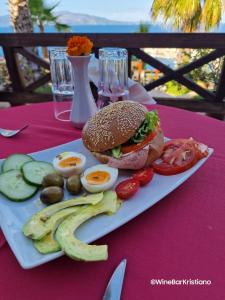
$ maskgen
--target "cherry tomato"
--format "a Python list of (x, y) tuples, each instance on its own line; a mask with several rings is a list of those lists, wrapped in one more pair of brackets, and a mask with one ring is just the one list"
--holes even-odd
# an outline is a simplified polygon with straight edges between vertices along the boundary
[(147, 184), (152, 180), (154, 173), (152, 168), (150, 167), (137, 171), (139, 172), (134, 173), (133, 178), (139, 181), (140, 185), (143, 186)]
[(158, 131), (154, 131), (152, 132), (148, 135), (147, 136), (143, 141), (139, 143), (126, 146), (122, 146), (121, 148), (121, 152), (124, 154), (131, 152), (136, 151), (143, 148), (146, 144), (147, 144), (156, 136), (157, 132)]
[(172, 175), (180, 173), (185, 171), (189, 169), (196, 164), (198, 160), (208, 155), (208, 147), (205, 145), (197, 142), (192, 139), (174, 139), (176, 140), (171, 140), (165, 143), (163, 153), (160, 159), (153, 163), (153, 168), (155, 172), (164, 175)]
[(132, 179), (128, 179), (121, 182), (117, 185), (115, 190), (117, 194), (117, 195), (120, 199), (124, 199), (125, 200), (133, 196), (138, 190), (140, 186), (140, 184), (138, 180), (131, 178)]

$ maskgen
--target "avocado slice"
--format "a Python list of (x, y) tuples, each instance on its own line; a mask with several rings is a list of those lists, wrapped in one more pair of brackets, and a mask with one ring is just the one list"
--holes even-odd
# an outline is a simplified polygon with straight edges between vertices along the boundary
[(101, 192), (102, 193), (90, 194), (92, 195), (83, 196), (75, 198), (52, 205), (45, 208), (39, 212), (33, 215), (23, 227), (22, 230), (24, 235), (29, 238), (36, 240), (37, 239), (38, 240), (50, 232), (50, 230), (46, 225), (46, 221), (54, 214), (62, 209), (78, 205), (82, 205), (89, 204), (95, 205), (103, 199), (103, 193)]
[(103, 245), (99, 246), (95, 245), (89, 245), (82, 242), (75, 237), (74, 233), (77, 228), (83, 223), (92, 217), (102, 213), (107, 213), (111, 214), (116, 212), (118, 208), (117, 197), (116, 193), (112, 191), (104, 192), (103, 200), (99, 203), (93, 206), (89, 206), (81, 209), (78, 214), (72, 214), (61, 223), (58, 228), (56, 232), (56, 239), (65, 253), (67, 255), (73, 259), (78, 260), (89, 261), (93, 261), (106, 260), (108, 257), (108, 252), (107, 245)]
[(42, 254), (48, 254), (60, 251), (61, 249), (60, 245), (59, 244), (54, 238), (51, 232), (46, 235), (40, 240), (34, 240), (34, 246), (38, 252), (39, 252)]
[(72, 214), (77, 213), (78, 213), (81, 208), (78, 206), (74, 206), (76, 207), (69, 207), (57, 212), (48, 219), (45, 223), (46, 230), (49, 230), (49, 233), (47, 234), (39, 240), (34, 240), (34, 245), (35, 247), (40, 253), (45, 254), (56, 252), (61, 250), (61, 248), (58, 242), (54, 239), (54, 235), (56, 230), (61, 222), (66, 218)]

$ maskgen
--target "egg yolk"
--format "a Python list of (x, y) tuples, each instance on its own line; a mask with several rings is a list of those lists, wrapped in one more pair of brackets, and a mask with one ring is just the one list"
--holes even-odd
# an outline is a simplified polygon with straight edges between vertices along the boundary
[(109, 181), (111, 176), (110, 175), (108, 172), (104, 171), (97, 171), (89, 173), (86, 177), (87, 182), (90, 184), (96, 185), (105, 183)]
[(70, 157), (66, 158), (60, 161), (59, 164), (60, 167), (65, 168), (79, 165), (81, 163), (81, 159), (77, 157)]

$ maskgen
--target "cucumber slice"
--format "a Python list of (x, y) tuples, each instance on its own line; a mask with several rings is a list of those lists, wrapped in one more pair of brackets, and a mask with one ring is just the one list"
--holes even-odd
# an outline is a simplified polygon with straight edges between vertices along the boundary
[(32, 161), (24, 164), (21, 169), (25, 180), (26, 181), (31, 184), (39, 186), (41, 185), (44, 177), (49, 174), (55, 172), (55, 170), (52, 165), (52, 164), (47, 162), (41, 161)]
[(37, 192), (38, 188), (35, 186), (29, 185), (23, 178), (22, 173), (18, 170), (11, 170), (9, 171), (1, 174), (0, 177), (0, 192), (4, 195), (10, 200), (18, 202), (23, 201), (31, 197)]
[(12, 154), (14, 155), (10, 155), (7, 159), (6, 158), (2, 165), (2, 172), (6, 172), (10, 170), (20, 170), (23, 164), (29, 161), (33, 161), (33, 158), (31, 156), (23, 154)]

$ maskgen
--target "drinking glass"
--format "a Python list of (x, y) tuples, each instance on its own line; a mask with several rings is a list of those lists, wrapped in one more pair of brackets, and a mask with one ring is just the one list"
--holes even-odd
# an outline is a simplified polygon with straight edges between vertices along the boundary
[(99, 49), (99, 74), (98, 99), (97, 104), (99, 108), (107, 105), (111, 103), (119, 100), (127, 96), (129, 92), (128, 89), (128, 57), (127, 50), (122, 48), (109, 48), (107, 47)]
[(50, 66), (52, 85), (52, 90), (54, 102), (54, 115), (57, 120), (64, 121), (70, 121), (70, 114), (71, 110), (74, 91), (73, 85), (71, 64), (67, 57), (66, 48), (63, 47), (59, 48), (54, 48), (50, 49), (49, 53), (50, 61)]

